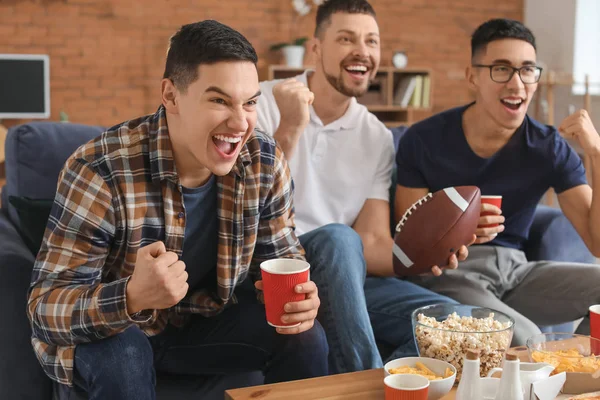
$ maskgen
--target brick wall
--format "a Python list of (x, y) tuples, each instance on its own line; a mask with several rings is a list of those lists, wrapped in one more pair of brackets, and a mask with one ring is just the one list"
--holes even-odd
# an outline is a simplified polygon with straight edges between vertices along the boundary
[[(169, 36), (182, 24), (209, 18), (216, 19), (241, 31), (254, 45), (259, 53), (261, 78), (265, 78), (267, 64), (279, 62), (278, 56), (267, 49), (273, 42), (299, 35), (309, 35), (314, 28), (314, 12), (300, 19), (295, 19), (290, 0), (172, 0), (165, 1), (118, 0), (0, 0), (0, 53), (45, 53), (51, 56), (51, 84), (52, 120), (58, 120), (63, 109), (73, 122), (108, 125), (145, 113), (154, 111), (159, 103), (159, 83), (164, 67), (164, 59)], [(450, 0), (371, 0), (377, 12), (382, 36), (382, 65), (389, 65), (392, 51), (403, 48), (408, 54), (410, 66), (431, 67), (434, 72), (433, 100), (434, 112), (466, 102), (468, 97), (463, 80), (464, 68), (469, 56), (469, 35), (478, 24), (493, 17), (523, 18), (523, 0), (492, 1)], [(19, 121), (5, 121), (5, 125), (13, 125)]]

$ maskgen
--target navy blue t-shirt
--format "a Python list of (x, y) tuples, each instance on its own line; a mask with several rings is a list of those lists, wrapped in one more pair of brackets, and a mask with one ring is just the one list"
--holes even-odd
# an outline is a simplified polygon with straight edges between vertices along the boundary
[(208, 182), (197, 188), (188, 188), (182, 187), (183, 199), (186, 215), (186, 222), (182, 255), (181, 259), (186, 265), (186, 270), (188, 274), (188, 284), (191, 291), (201, 283), (211, 282), (216, 285), (216, 279), (207, 279), (216, 274), (218, 225), (217, 218), (217, 187), (213, 174)]
[(505, 229), (491, 244), (521, 249), (528, 236), (536, 207), (541, 198), (551, 186), (557, 194), (586, 182), (585, 171), (580, 157), (558, 133), (554, 127), (544, 125), (527, 116), (522, 125), (509, 140), (506, 145), (489, 158), (481, 158), (473, 152), (466, 139), (462, 127), (462, 114), (470, 105), (448, 110), (433, 116), (410, 127), (401, 139), (396, 159), (398, 170), (397, 183), (403, 186), (414, 188), (427, 188), (432, 192), (451, 186), (476, 185), (480, 188), (482, 195), (502, 195), (502, 211), (505, 218)]

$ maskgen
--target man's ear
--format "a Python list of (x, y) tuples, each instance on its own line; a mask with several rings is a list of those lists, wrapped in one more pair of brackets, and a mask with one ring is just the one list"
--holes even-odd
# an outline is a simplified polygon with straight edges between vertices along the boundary
[(161, 82), (161, 97), (162, 103), (168, 113), (174, 114), (178, 114), (178, 96), (179, 92), (171, 80), (165, 77)]
[(468, 86), (469, 91), (474, 92), (477, 90), (478, 82), (478, 78), (476, 72), (476, 68), (475, 68), (470, 65), (468, 65), (465, 69), (465, 76)]
[(307, 47), (309, 48), (311, 53), (318, 58), (322, 57), (321, 56), (322, 47), (321, 46), (321, 42), (319, 38), (315, 36), (315, 37), (311, 38), (309, 42)]

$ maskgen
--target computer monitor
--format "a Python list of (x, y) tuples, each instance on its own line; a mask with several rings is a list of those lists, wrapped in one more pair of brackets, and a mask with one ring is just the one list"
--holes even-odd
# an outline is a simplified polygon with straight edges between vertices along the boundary
[(49, 118), (50, 114), (49, 60), (48, 55), (21, 54), (0, 54), (0, 119), (38, 119)]

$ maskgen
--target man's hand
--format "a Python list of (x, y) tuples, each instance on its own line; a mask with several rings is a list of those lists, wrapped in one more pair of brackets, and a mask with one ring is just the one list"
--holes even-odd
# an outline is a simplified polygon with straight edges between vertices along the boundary
[[(494, 215), (480, 216), (476, 232), (477, 240), (474, 242), (478, 244), (486, 243), (494, 239), (497, 235), (499, 233), (504, 231), (504, 225), (505, 217), (501, 215), (502, 213), (501, 209), (494, 205), (487, 203), (481, 203), (481, 214), (490, 213)], [(490, 225), (493, 224), (498, 224), (497, 226), (491, 227), (482, 227), (485, 225)]]
[(306, 85), (292, 78), (280, 82), (273, 87), (273, 94), (280, 112), (281, 118), (278, 128), (274, 135), (275, 138), (281, 145), (288, 158), (291, 156), (300, 136), (309, 122), (310, 118), (309, 106), (314, 102), (314, 95)]
[(475, 242), (477, 238), (474, 234), (471, 242), (466, 245), (461, 246), (456, 254), (452, 254), (450, 257), (447, 265), (440, 268), (439, 266), (432, 266), (431, 271), (434, 276), (438, 276), (442, 275), (444, 269), (458, 269), (458, 261), (463, 261), (467, 259), (469, 253), (468, 251), (468, 247)]
[[(300, 322), (300, 325), (292, 328), (277, 328), (277, 332), (283, 334), (297, 334), (308, 330), (312, 328), (320, 305), (320, 300), (318, 296), (318, 290), (316, 284), (309, 280), (308, 282), (297, 285), (295, 289), (296, 293), (306, 293), (306, 299), (298, 302), (291, 302), (286, 304), (284, 308), (286, 312), (282, 317), (283, 323), (295, 323)], [(263, 285), (262, 281), (257, 281), (254, 286), (259, 290), (263, 290)]]
[(595, 128), (594, 127), (587, 111), (582, 109), (570, 115), (564, 119), (558, 129), (561, 135), (567, 139), (574, 139), (579, 144), (586, 155), (592, 156), (596, 156), (600, 154), (600, 138)]
[(159, 241), (138, 249), (134, 272), (128, 282), (126, 290), (127, 311), (129, 315), (148, 309), (166, 309), (178, 303), (187, 294), (188, 288), (187, 280), (188, 276), (184, 262), (178, 260), (178, 256), (173, 252), (167, 252), (164, 243)]

